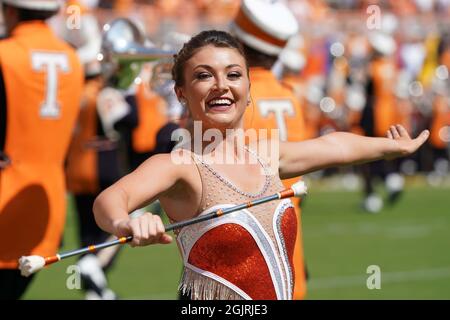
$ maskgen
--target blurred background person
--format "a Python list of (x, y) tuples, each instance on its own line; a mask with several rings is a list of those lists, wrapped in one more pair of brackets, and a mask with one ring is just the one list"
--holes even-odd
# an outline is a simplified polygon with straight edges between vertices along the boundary
[[(381, 137), (385, 136), (392, 123), (400, 123), (410, 130), (408, 115), (403, 116), (404, 110), (400, 110), (397, 96), (395, 90), (398, 79), (399, 71), (394, 56), (397, 46), (396, 42), (390, 34), (390, 31), (374, 31), (368, 35), (368, 39), (371, 46), (371, 54), (370, 61), (367, 67), (368, 80), (366, 86), (366, 103), (361, 116), (361, 126), (366, 136)], [(387, 202), (393, 204), (398, 198), (403, 190), (404, 180), (403, 176), (398, 172), (398, 162), (391, 162), (379, 161), (362, 167), (363, 173), (365, 198), (363, 204), (363, 208), (370, 213), (375, 213), (380, 211), (383, 206), (383, 199), (376, 193), (374, 184), (377, 178), (382, 178), (385, 183), (388, 194)]]
[(48, 256), (55, 255), (62, 239), (66, 208), (64, 173), (64, 161), (80, 106), (81, 93), (83, 81), (83, 70), (75, 51), (68, 45), (56, 37), (45, 21), (57, 12), (60, 6), (59, 1), (2, 0), (7, 39), (0, 41), (0, 63), (1, 67), (0, 88), (0, 150), (3, 160), (0, 170), (0, 240), (3, 244), (0, 249), (0, 298), (17, 299), (24, 293), (32, 278), (22, 277), (17, 269), (17, 261), (23, 255), (33, 255)]
[[(75, 48), (80, 59), (84, 66), (85, 78), (81, 109), (72, 139), (66, 163), (66, 178), (68, 190), (73, 196), (75, 209), (78, 220), (78, 236), (82, 247), (106, 241), (110, 236), (99, 228), (95, 222), (92, 210), (93, 202), (98, 194), (121, 177), (117, 142), (108, 138), (103, 130), (97, 110), (97, 97), (104, 85), (101, 63), (97, 60), (101, 47), (101, 34), (97, 20), (93, 12), (96, 4), (91, 1), (68, 1), (66, 5), (67, 9), (59, 20), (55, 21), (54, 25), (56, 30), (64, 31), (62, 35), (66, 41)], [(92, 254), (82, 255), (76, 265), (80, 266), (82, 285), (86, 299), (115, 299), (116, 295), (108, 286), (106, 273), (111, 267), (120, 248), (115, 247)], [(67, 28), (66, 25), (68, 12), (74, 12), (74, 8), (80, 15), (78, 28)]]

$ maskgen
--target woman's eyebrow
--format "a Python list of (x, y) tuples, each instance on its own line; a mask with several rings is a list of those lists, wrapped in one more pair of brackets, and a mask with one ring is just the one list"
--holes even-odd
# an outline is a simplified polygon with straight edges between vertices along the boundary
[(200, 65), (198, 65), (194, 67), (194, 70), (200, 68), (204, 68), (210, 70), (213, 68), (209, 65), (203, 64)]
[[(196, 66), (195, 65), (194, 70), (200, 68), (204, 68), (208, 70), (214, 70), (212, 69), (214, 68), (209, 65), (203, 64), (201, 64)], [(226, 69), (229, 69), (234, 67), (238, 67), (242, 68), (243, 67), (239, 64), (231, 64), (226, 66)]]
[(231, 64), (226, 67), (228, 69), (235, 67), (239, 67), (242, 68), (242, 66), (238, 64)]

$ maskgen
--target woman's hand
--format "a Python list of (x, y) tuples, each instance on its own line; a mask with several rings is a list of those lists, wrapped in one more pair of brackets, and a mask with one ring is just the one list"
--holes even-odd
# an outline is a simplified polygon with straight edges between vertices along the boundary
[(427, 130), (422, 131), (420, 135), (416, 138), (412, 139), (405, 128), (402, 125), (398, 124), (390, 127), (386, 134), (388, 138), (394, 140), (396, 143), (396, 147), (391, 151), (386, 154), (385, 159), (389, 159), (388, 160), (403, 156), (409, 155), (413, 153), (428, 139), (429, 135), (429, 131)]
[(165, 230), (161, 219), (158, 215), (154, 215), (148, 212), (145, 213), (134, 218), (127, 217), (126, 219), (119, 220), (114, 223), (115, 232), (114, 234), (119, 237), (128, 236), (133, 236), (133, 240), (129, 243), (132, 247), (139, 246), (144, 246), (152, 244), (168, 244), (172, 242), (172, 237), (164, 232)]

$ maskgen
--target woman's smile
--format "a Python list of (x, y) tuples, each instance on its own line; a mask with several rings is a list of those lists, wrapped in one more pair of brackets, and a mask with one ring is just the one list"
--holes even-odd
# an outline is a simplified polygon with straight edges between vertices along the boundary
[(235, 102), (233, 98), (225, 97), (216, 97), (218, 98), (213, 98), (208, 101), (207, 101), (206, 105), (208, 109), (208, 112), (221, 112), (219, 113), (230, 111), (234, 106), (235, 108)]

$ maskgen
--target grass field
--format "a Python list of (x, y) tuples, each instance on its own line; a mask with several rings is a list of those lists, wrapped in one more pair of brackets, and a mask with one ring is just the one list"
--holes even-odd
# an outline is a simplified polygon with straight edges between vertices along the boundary
[[(385, 209), (377, 215), (363, 213), (359, 208), (361, 197), (360, 192), (340, 191), (327, 191), (319, 187), (310, 186), (310, 195), (304, 204), (303, 223), (304, 241), (306, 261), (310, 276), (307, 299), (450, 299), (450, 188), (433, 188), (423, 185), (408, 187), (403, 197), (395, 207)], [(181, 270), (181, 265), (176, 244), (165, 246), (154, 246), (139, 248), (124, 247), (114, 268), (109, 274), (110, 286), (124, 299), (175, 299), (177, 286)], [(66, 288), (66, 270), (69, 265), (75, 263), (75, 258), (70, 258), (43, 270), (38, 274), (24, 298), (29, 299), (84, 299), (81, 290), (70, 290)], [(76, 240), (76, 222), (69, 208), (63, 251), (79, 247)], [(369, 265), (378, 265), (381, 270), (381, 289), (368, 290), (365, 282), (369, 276), (366, 271)]]

